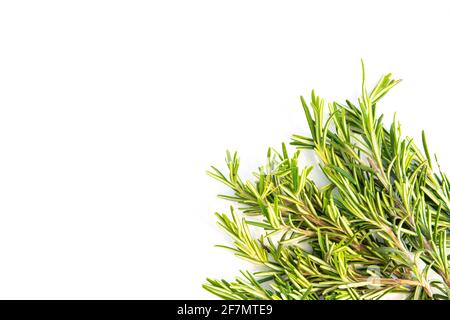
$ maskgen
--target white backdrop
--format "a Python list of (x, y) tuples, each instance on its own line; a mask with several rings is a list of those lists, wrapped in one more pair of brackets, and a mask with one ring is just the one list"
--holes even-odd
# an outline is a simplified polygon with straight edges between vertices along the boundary
[(313, 89), (327, 99), (354, 99), (360, 91), (360, 57), (365, 59), (369, 82), (374, 82), (382, 73), (389, 72), (404, 80), (384, 101), (380, 107), (389, 119), (395, 109), (406, 134), (419, 138), (421, 127), (427, 131), (430, 148), (439, 154), (443, 167), (450, 171), (450, 151), (448, 147), (450, 74), (450, 1), (442, 1), (50, 1), (0, 1), (0, 298), (122, 298), (148, 299), (179, 298), (194, 299), (213, 298), (200, 287), (206, 276), (230, 279), (249, 264), (212, 245), (228, 241), (215, 224), (214, 210), (227, 210), (228, 205), (214, 196), (227, 189), (204, 175), (211, 163), (222, 167), (226, 148), (240, 151), (244, 177), (265, 160), (266, 148), (288, 140), (292, 133), (307, 133), (298, 97)]

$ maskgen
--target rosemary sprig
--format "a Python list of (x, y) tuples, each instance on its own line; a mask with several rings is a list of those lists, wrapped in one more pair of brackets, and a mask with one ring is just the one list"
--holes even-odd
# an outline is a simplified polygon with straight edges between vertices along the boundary
[[(310, 136), (293, 135), (291, 144), (298, 150), (290, 157), (284, 144), (280, 153), (270, 147), (266, 165), (259, 168), (253, 181), (242, 181), (238, 174), (239, 160), (238, 155), (227, 152), (226, 162), (229, 170), (227, 176), (214, 167), (207, 173), (232, 189), (233, 196), (220, 196), (237, 204), (244, 215), (238, 215), (235, 209), (231, 208), (231, 216), (217, 213), (218, 223), (234, 240), (234, 247), (226, 247), (238, 256), (258, 265), (259, 271), (252, 273), (246, 271), (233, 282), (208, 279), (203, 287), (223, 299), (379, 299), (390, 293), (401, 293), (408, 299), (450, 299), (449, 241), (448, 236), (450, 221), (450, 190), (448, 177), (439, 169), (437, 173), (433, 169), (433, 163), (423, 132), (422, 137), (422, 152), (411, 138), (402, 136), (400, 126), (395, 117), (388, 128), (383, 125), (383, 115), (377, 115), (377, 104), (386, 93), (399, 83), (389, 74), (382, 76), (371, 92), (366, 89), (363, 64), (362, 93), (356, 104), (350, 102), (325, 104), (324, 100), (312, 92), (309, 105), (302, 96), (301, 101), (310, 131)], [(319, 167), (330, 182), (320, 189), (308, 176), (313, 167), (298, 168), (298, 159), (301, 150), (312, 149), (320, 159)], [(254, 236), (250, 229), (259, 230), (260, 236)]]

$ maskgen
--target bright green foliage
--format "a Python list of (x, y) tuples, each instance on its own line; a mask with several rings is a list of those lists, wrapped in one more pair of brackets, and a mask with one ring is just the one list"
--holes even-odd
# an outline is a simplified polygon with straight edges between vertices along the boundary
[[(330, 102), (326, 108), (324, 100), (312, 93), (309, 105), (302, 96), (301, 101), (310, 131), (310, 137), (294, 135), (291, 142), (298, 150), (290, 157), (283, 143), (281, 154), (270, 148), (268, 152), (267, 164), (256, 173), (254, 181), (243, 182), (238, 175), (239, 157), (227, 153), (228, 175), (223, 174), (213, 167), (209, 174), (232, 189), (233, 196), (220, 196), (237, 204), (244, 215), (238, 215), (232, 207), (230, 216), (217, 214), (219, 224), (234, 240), (234, 247), (226, 247), (239, 256), (259, 266), (257, 273), (245, 272), (233, 282), (208, 279), (204, 285), (205, 289), (224, 299), (379, 299), (389, 293), (401, 293), (406, 299), (450, 299), (449, 241), (447, 237), (450, 224), (450, 189), (448, 177), (439, 169), (438, 174), (434, 172), (424, 133), (422, 137), (423, 153), (411, 138), (401, 136), (400, 126), (395, 117), (390, 127), (383, 126), (383, 117), (376, 114), (377, 102), (400, 81), (392, 80), (390, 74), (383, 76), (370, 92), (365, 88), (364, 66), (362, 92), (357, 104)], [(298, 168), (298, 158), (302, 149), (314, 150), (320, 161), (319, 166), (330, 183), (320, 189), (308, 176), (313, 167)], [(253, 236), (259, 230), (260, 237)]]

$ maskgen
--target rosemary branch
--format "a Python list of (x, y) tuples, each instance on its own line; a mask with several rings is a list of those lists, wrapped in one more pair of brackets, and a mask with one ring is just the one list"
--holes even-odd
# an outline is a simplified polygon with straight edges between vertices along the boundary
[[(231, 216), (217, 213), (218, 223), (233, 239), (234, 247), (225, 247), (240, 257), (260, 266), (260, 270), (253, 273), (246, 271), (233, 282), (209, 279), (203, 286), (206, 290), (225, 299), (379, 299), (390, 293), (404, 293), (407, 299), (450, 299), (450, 274), (447, 236), (450, 223), (450, 183), (437, 162), (438, 172), (433, 171), (433, 162), (428, 149), (425, 134), (422, 133), (422, 152), (411, 138), (402, 136), (400, 125), (394, 116), (390, 126), (384, 126), (383, 115), (377, 115), (377, 104), (386, 93), (400, 82), (389, 75), (383, 75), (371, 91), (366, 89), (364, 66), (363, 71), (362, 91), (357, 103), (328, 103), (326, 111), (324, 100), (312, 92), (309, 105), (303, 96), (301, 102), (310, 131), (310, 136), (293, 135), (291, 144), (298, 149), (290, 156), (284, 143), (280, 152), (269, 148), (266, 165), (259, 168), (253, 181), (242, 181), (238, 173), (239, 161), (238, 155), (227, 152), (228, 175), (214, 167), (207, 173), (233, 190), (233, 196), (221, 195), (221, 197), (238, 204), (242, 216), (231, 206)], [(314, 150), (320, 160), (319, 166), (330, 183), (320, 189), (308, 176), (313, 167), (298, 168), (298, 160), (301, 150)], [(261, 235), (257, 238), (252, 231), (257, 229)]]

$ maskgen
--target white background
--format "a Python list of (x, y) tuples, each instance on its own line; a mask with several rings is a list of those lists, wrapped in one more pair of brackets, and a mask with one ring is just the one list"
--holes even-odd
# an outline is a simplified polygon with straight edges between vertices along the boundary
[(298, 98), (300, 94), (309, 95), (311, 89), (328, 99), (356, 98), (360, 89), (360, 57), (365, 59), (369, 82), (373, 83), (382, 73), (389, 72), (404, 80), (384, 101), (380, 108), (389, 117), (396, 111), (406, 134), (418, 137), (422, 128), (426, 129), (430, 147), (440, 155), (442, 166), (450, 170), (449, 128), (450, 18), (450, 1), (81, 1), (0, 1), (0, 298), (101, 298), (148, 299), (181, 298), (194, 299), (213, 298), (200, 287), (206, 276), (230, 279), (248, 264), (212, 245), (228, 241), (215, 224), (214, 210), (227, 210), (228, 205), (214, 196), (227, 189), (204, 175), (211, 163), (224, 168), (223, 157), (227, 148), (240, 151), (244, 178), (264, 160), (267, 147), (287, 141), (292, 133), (307, 133)]

